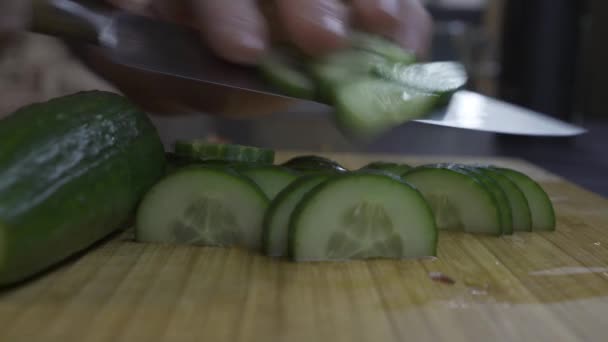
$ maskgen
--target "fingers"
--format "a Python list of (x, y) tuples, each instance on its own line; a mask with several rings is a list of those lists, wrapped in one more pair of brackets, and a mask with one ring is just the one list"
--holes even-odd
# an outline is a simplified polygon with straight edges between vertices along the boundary
[(357, 20), (366, 30), (381, 34), (389, 34), (393, 33), (400, 23), (401, 15), (401, 0), (353, 0), (352, 5), (354, 9)]
[(416, 54), (419, 58), (424, 59), (429, 52), (432, 38), (433, 26), (433, 22), (429, 13), (419, 0), (401, 0), (399, 23), (391, 36), (394, 40), (405, 48), (410, 50)]
[(339, 48), (345, 43), (345, 39), (348, 33), (348, 12), (346, 7), (338, 0), (277, 0), (278, 13), (282, 24), (290, 41), (305, 53), (313, 56), (323, 54), (331, 50)]
[(235, 63), (250, 64), (255, 64), (268, 45), (268, 35), (266, 23), (258, 9), (254, 0), (194, 0), (193, 7), (194, 13), (197, 19), (197, 26), (201, 31), (204, 39), (217, 54), (226, 59)]

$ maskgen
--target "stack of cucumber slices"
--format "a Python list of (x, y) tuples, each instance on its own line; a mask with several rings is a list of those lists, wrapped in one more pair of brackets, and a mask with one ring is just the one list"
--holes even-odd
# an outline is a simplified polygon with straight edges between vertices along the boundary
[(414, 55), (387, 39), (367, 33), (354, 32), (347, 48), (316, 58), (308, 57), (291, 47), (277, 46), (264, 58), (260, 66), (261, 73), (269, 83), (290, 96), (318, 101), (331, 105), (335, 108), (335, 118), (339, 128), (348, 136), (358, 139), (372, 139), (385, 132), (410, 120), (422, 117), (439, 106), (444, 105), (451, 95), (467, 83), (468, 77), (465, 69), (461, 63), (452, 61), (440, 61), (425, 63), (417, 63)]
[(246, 146), (206, 143), (202, 141), (179, 141), (173, 153), (167, 155), (171, 171), (146, 194), (139, 206), (136, 223), (136, 236), (139, 241), (148, 242), (242, 247), (274, 257), (287, 257), (295, 261), (310, 261), (385, 258), (397, 259), (435, 256), (439, 230), (492, 235), (509, 235), (519, 231), (549, 231), (555, 229), (555, 216), (552, 203), (542, 187), (528, 176), (516, 170), (489, 165), (433, 164), (416, 166), (380, 161), (374, 162), (356, 170), (348, 170), (336, 161), (313, 155), (298, 156), (280, 165), (274, 162), (274, 151)]

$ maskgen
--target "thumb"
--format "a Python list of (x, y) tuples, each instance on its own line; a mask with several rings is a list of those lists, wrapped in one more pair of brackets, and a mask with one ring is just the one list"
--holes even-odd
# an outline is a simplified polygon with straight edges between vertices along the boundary
[(26, 28), (29, 23), (31, 7), (31, 2), (27, 0), (0, 0), (0, 32), (7, 32), (18, 31)]

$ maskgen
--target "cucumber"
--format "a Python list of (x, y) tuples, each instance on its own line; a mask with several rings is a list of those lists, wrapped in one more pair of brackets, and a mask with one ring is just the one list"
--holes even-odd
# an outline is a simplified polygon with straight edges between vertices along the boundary
[(517, 185), (523, 193), (526, 198), (530, 209), (532, 224), (532, 231), (551, 231), (555, 230), (556, 224), (555, 212), (550, 198), (540, 185), (529, 176), (521, 172), (509, 168), (491, 167), (491, 169), (499, 172), (507, 177)]
[(211, 143), (201, 140), (179, 140), (175, 142), (175, 154), (183, 158), (188, 158), (195, 162), (206, 160), (222, 160), (247, 163), (273, 164), (275, 154), (273, 150), (232, 144), (221, 144)]
[(491, 193), (496, 201), (500, 214), (501, 228), (502, 234), (510, 235), (513, 234), (512, 210), (508, 199), (505, 193), (495, 180), (478, 171), (477, 169), (461, 164), (457, 164), (454, 166), (450, 166), (459, 169), (477, 179), (486, 186), (486, 187)]
[(372, 162), (364, 166), (359, 170), (380, 170), (388, 172), (399, 176), (412, 168), (410, 165), (389, 162), (375, 161), (377, 162)]
[(477, 170), (487, 176), (495, 180), (505, 193), (510, 204), (512, 215), (513, 231), (532, 231), (532, 222), (530, 209), (526, 197), (516, 184), (507, 177), (496, 171), (485, 167), (476, 167)]
[(316, 186), (327, 179), (329, 175), (312, 175), (301, 177), (290, 184), (275, 197), (271, 202), (265, 215), (264, 224), (264, 250), (267, 256), (283, 256), (287, 255), (288, 249), (287, 243), (288, 239), (289, 222), (292, 212), (303, 196)]
[(399, 83), (409, 88), (415, 89), (421, 92), (429, 93), (450, 94), (465, 86), (468, 80), (468, 76), (464, 67), (461, 63), (455, 62), (443, 62), (438, 62), (422, 63), (410, 64), (401, 63), (387, 64), (377, 64), (374, 68), (372, 72), (383, 78)]
[(290, 170), (280, 166), (272, 165), (270, 166), (246, 166), (238, 168), (238, 172), (249, 178), (256, 183), (270, 200), (274, 199), (277, 194), (298, 177), (297, 174)]
[(310, 71), (318, 86), (319, 97), (321, 101), (332, 104), (336, 101), (336, 92), (339, 87), (353, 82), (361, 78), (367, 78), (377, 65), (386, 63), (386, 59), (377, 54), (365, 51), (361, 51), (352, 49), (344, 49), (330, 54), (313, 62), (310, 67)]
[(414, 168), (402, 175), (402, 179), (415, 187), (422, 193), (433, 209), (438, 228), (442, 230), (459, 231), (497, 235), (502, 234), (500, 213), (496, 199), (482, 182), (468, 174), (447, 168), (428, 165)]
[(289, 243), (289, 253), (294, 261), (312, 261), (381, 258), (410, 258), (436, 255), (437, 231), (432, 212), (428, 204), (417, 190), (403, 182), (387, 176), (372, 174), (349, 173), (334, 176), (308, 192), (295, 208), (290, 220)]
[(398, 84), (379, 79), (367, 78), (350, 83), (338, 88), (336, 98), (336, 119), (343, 132), (352, 137), (366, 139), (375, 137), (409, 120), (420, 117), (430, 112), (439, 100), (439, 96), (406, 88)]
[(223, 170), (213, 167), (195, 166), (186, 167), (175, 172), (157, 183), (144, 197), (138, 209), (136, 220), (136, 237), (138, 241), (152, 243), (187, 244), (224, 247), (234, 246), (243, 247), (260, 252), (262, 243), (262, 224), (264, 213), (268, 206), (269, 201), (259, 187), (249, 179), (230, 170)]
[(313, 155), (302, 155), (290, 159), (281, 165), (285, 167), (298, 172), (308, 173), (311, 172), (316, 173), (320, 171), (343, 172), (349, 171), (337, 162), (333, 160), (324, 157)]
[(350, 40), (350, 44), (351, 48), (362, 50), (374, 53), (386, 58), (387, 61), (396, 63), (411, 64), (415, 62), (416, 60), (415, 54), (411, 53), (395, 43), (381, 36), (358, 31), (351, 33)]
[(163, 146), (156, 130), (147, 116), (124, 97), (109, 92), (89, 91), (81, 92), (26, 106), (0, 121), (0, 285), (8, 285), (28, 279), (87, 248), (125, 225), (145, 192), (163, 176), (166, 163)]
[(316, 85), (313, 79), (304, 68), (302, 57), (290, 50), (278, 48), (274, 48), (260, 62), (259, 67), (264, 78), (270, 83), (280, 89), (285, 93), (290, 96), (311, 100), (316, 98)]

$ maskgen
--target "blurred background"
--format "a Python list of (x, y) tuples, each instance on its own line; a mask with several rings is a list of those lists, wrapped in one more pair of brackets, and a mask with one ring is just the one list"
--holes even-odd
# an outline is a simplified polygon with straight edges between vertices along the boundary
[[(326, 107), (304, 102), (270, 115), (248, 119), (223, 118), (205, 113), (184, 115), (179, 113), (171, 116), (150, 114), (169, 149), (176, 138), (219, 138), (231, 142), (275, 148), (316, 152), (373, 152), (426, 155), (508, 156), (525, 159), (608, 197), (608, 158), (605, 150), (608, 132), (608, 112), (601, 106), (599, 93), (608, 75), (606, 45), (600, 42), (608, 24), (608, 2), (599, 0), (425, 0), (425, 4), (435, 19), (434, 43), (430, 60), (459, 60), (465, 64), (471, 78), (469, 89), (556, 117), (586, 127), (590, 133), (574, 138), (534, 138), (502, 135), (409, 123), (367, 145), (357, 145), (347, 140), (333, 125), (330, 113)], [(0, 113), (6, 113), (26, 96), (20, 87), (38, 88), (44, 94), (66, 93), (83, 88), (111, 89), (111, 85), (89, 74), (86, 68), (49, 38), (36, 37), (15, 45), (20, 49), (0, 50), (0, 87), (6, 100), (0, 107)], [(51, 77), (44, 67), (53, 64)], [(3, 41), (14, 38), (0, 37), (0, 45)], [(24, 57), (29, 64), (23, 69)]]

